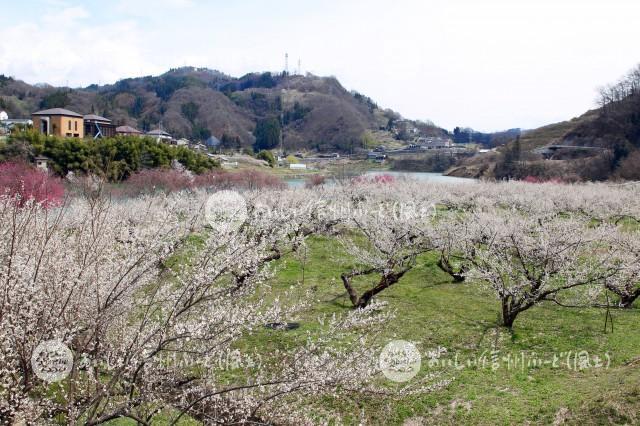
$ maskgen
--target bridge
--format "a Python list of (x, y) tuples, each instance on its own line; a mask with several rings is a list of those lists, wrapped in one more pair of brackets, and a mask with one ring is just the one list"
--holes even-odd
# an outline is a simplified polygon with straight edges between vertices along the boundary
[(556, 153), (560, 151), (568, 152), (569, 151), (596, 152), (600, 152), (607, 151), (607, 148), (588, 146), (581, 146), (559, 145), (550, 145), (542, 147), (533, 150), (534, 153), (543, 155), (545, 157), (551, 157)]

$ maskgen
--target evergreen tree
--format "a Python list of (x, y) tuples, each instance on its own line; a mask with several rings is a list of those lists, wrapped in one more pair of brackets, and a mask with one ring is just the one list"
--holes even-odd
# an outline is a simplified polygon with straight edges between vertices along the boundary
[(281, 136), (281, 129), (279, 120), (275, 117), (259, 120), (254, 133), (256, 140), (253, 146), (254, 151), (258, 152), (262, 150), (267, 150), (275, 148), (279, 145)]

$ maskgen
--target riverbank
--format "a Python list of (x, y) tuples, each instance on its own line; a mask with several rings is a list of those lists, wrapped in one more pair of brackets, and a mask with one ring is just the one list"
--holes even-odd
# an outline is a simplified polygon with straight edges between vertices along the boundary
[(465, 165), (461, 166), (455, 166), (445, 171), (443, 175), (452, 177), (472, 179), (478, 179), (482, 177), (486, 171), (486, 167), (477, 166), (473, 165)]

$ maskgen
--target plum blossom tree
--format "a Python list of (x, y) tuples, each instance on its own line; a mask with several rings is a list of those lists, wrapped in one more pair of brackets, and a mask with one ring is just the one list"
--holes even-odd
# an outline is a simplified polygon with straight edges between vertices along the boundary
[[(399, 192), (393, 190), (380, 190), (370, 184), (366, 189), (359, 185), (347, 192), (346, 198), (350, 203), (349, 208), (345, 210), (344, 223), (348, 229), (340, 239), (347, 252), (354, 257), (356, 265), (350, 270), (341, 274), (341, 279), (351, 302), (356, 309), (366, 307), (376, 295), (396, 283), (415, 266), (417, 257), (433, 249), (432, 234), (432, 225), (430, 220), (431, 208), (430, 203), (414, 201), (411, 191)], [(353, 280), (358, 277), (372, 276), (376, 276), (376, 281), (371, 287), (359, 294)]]
[(467, 227), (467, 233), (476, 244), (462, 244), (458, 247), (465, 252), (466, 258), (471, 266), (470, 276), (488, 284), (500, 300), (503, 325), (511, 329), (519, 314), (545, 301), (562, 304), (565, 298), (573, 298), (579, 301), (591, 303), (602, 292), (604, 280), (613, 279), (620, 270), (614, 259), (615, 249), (608, 243), (607, 236), (612, 230), (607, 225), (593, 226), (591, 220), (581, 217), (568, 217), (564, 215), (522, 214), (514, 210), (493, 209), (467, 216), (462, 226)]
[[(392, 315), (376, 302), (348, 313), (319, 319), (324, 325), (295, 348), (264, 353), (244, 344), (253, 334), (264, 332), (266, 324), (281, 324), (293, 318), (309, 304), (306, 297), (269, 298), (270, 262), (302, 242), (306, 236), (323, 226), (324, 220), (313, 207), (298, 209), (305, 194), (285, 192), (280, 203), (269, 193), (246, 193), (247, 217), (235, 226), (223, 226), (202, 214), (209, 194), (194, 192), (186, 194), (157, 195), (115, 202), (100, 196), (74, 199), (50, 212), (34, 201), (19, 208), (12, 197), (0, 198), (0, 377), (0, 421), (4, 423), (57, 421), (72, 424), (98, 425), (119, 418), (129, 418), (140, 424), (151, 424), (160, 412), (168, 412), (173, 423), (187, 415), (205, 423), (267, 423), (287, 421), (299, 424), (311, 423), (313, 412), (312, 396), (350, 394), (373, 388), (369, 380), (379, 372), (374, 331)], [(62, 383), (46, 383), (38, 377), (29, 360), (37, 345), (52, 338), (64, 342), (73, 352), (73, 367)]]
[(637, 231), (625, 231), (618, 228), (611, 232), (612, 244), (617, 248), (616, 257), (616, 261), (619, 262), (620, 271), (613, 277), (605, 281), (605, 288), (618, 296), (618, 305), (622, 308), (631, 308), (636, 300), (640, 297), (640, 236)]

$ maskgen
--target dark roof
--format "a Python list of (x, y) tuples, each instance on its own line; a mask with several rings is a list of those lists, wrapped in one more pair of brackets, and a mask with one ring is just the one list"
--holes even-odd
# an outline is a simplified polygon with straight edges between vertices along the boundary
[(53, 116), (57, 115), (64, 116), (68, 116), (82, 118), (83, 116), (75, 112), (66, 109), (60, 108), (52, 108), (54, 109), (49, 109), (35, 112), (31, 115)]
[(130, 126), (120, 126), (116, 128), (116, 132), (119, 133), (133, 133), (142, 134), (142, 132), (141, 131)]
[(104, 117), (93, 114), (89, 114), (84, 116), (84, 120), (93, 121), (103, 122), (107, 123), (111, 123), (111, 120)]

